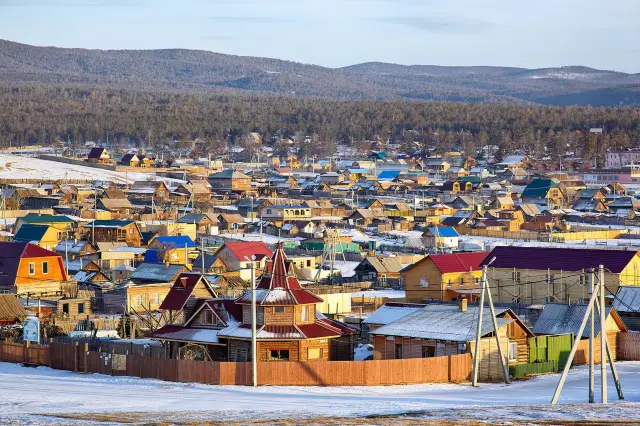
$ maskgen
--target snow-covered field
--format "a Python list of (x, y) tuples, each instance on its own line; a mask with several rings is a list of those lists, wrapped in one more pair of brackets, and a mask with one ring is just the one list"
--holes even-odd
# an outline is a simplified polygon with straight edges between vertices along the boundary
[(94, 413), (144, 413), (144, 420), (184, 421), (343, 417), (406, 414), (415, 418), (459, 420), (463, 419), (499, 421), (514, 420), (614, 420), (631, 419), (640, 421), (640, 362), (618, 363), (625, 397), (623, 402), (616, 400), (613, 382), (609, 376), (609, 406), (583, 404), (587, 397), (587, 370), (583, 366), (573, 369), (568, 378), (558, 407), (548, 406), (560, 375), (548, 375), (509, 384), (482, 384), (478, 389), (467, 385), (442, 384), (378, 387), (265, 387), (215, 386), (196, 384), (164, 382), (156, 380), (98, 375), (82, 375), (45, 368), (26, 368), (16, 364), (0, 363), (0, 424), (49, 424), (56, 420), (44, 414)]
[(129, 183), (142, 180), (153, 180), (157, 178), (154, 173), (125, 173), (56, 162), (28, 157), (24, 157), (8, 154), (0, 154), (0, 178), (21, 179), (38, 179), (49, 180), (54, 179), (59, 180), (66, 179), (89, 180), (97, 180), (108, 181), (118, 183), (124, 183), (128, 179)]

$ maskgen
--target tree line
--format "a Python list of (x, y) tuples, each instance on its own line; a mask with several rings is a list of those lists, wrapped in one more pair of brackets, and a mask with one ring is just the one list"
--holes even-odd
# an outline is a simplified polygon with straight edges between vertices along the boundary
[[(140, 91), (70, 87), (22, 86), (0, 88), (0, 146), (51, 145), (60, 141), (76, 145), (88, 140), (133, 140), (144, 146), (158, 147), (170, 140), (205, 139), (212, 152), (240, 142), (242, 136), (250, 132), (258, 132), (267, 140), (286, 138), (312, 140), (307, 148), (310, 154), (325, 155), (340, 142), (350, 144), (360, 149), (367, 149), (371, 140), (392, 141), (402, 144), (405, 150), (412, 151), (422, 146), (456, 146), (471, 156), (482, 146), (496, 145), (503, 154), (516, 151), (533, 155), (550, 156), (573, 152), (587, 160), (599, 157), (608, 149), (640, 146), (640, 109), (584, 106), (557, 107), (538, 105), (471, 104), (464, 103), (355, 100), (335, 100), (284, 96), (186, 93), (163, 91)], [(597, 139), (588, 132), (591, 127), (602, 127), (605, 133)]]

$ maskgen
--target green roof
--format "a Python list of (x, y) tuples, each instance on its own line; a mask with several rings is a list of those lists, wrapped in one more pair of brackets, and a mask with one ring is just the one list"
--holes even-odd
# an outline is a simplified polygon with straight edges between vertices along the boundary
[(84, 227), (91, 227), (114, 228), (119, 228), (130, 225), (130, 224), (135, 223), (133, 220), (95, 220), (89, 223)]
[(523, 198), (546, 198), (547, 195), (550, 189), (559, 187), (559, 181), (552, 179), (536, 179), (526, 186), (521, 196)]
[(49, 227), (50, 226), (45, 225), (23, 224), (19, 229), (13, 239), (14, 242), (22, 242), (41, 241)]
[(29, 213), (22, 219), (27, 223), (35, 224), (42, 223), (73, 223), (74, 221), (68, 217), (63, 215), (40, 214), (36, 213)]

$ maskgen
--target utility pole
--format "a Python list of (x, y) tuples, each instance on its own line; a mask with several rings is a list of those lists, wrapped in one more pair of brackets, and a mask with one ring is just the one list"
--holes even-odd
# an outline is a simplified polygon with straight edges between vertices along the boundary
[(472, 386), (478, 387), (479, 358), (480, 350), (480, 339), (481, 333), (484, 303), (485, 292), (487, 280), (486, 275), (487, 269), (485, 265), (482, 270), (480, 300), (479, 300), (476, 332), (476, 336), (473, 360), (472, 381)]
[(245, 259), (250, 263), (251, 277), (251, 297), (252, 327), (251, 349), (252, 357), (252, 386), (256, 388), (258, 384), (257, 367), (257, 329), (256, 325), (257, 321), (256, 296), (255, 267), (254, 261), (256, 256), (252, 256), (251, 260), (245, 256)]
[[(595, 401), (594, 391), (595, 385), (595, 376), (594, 353), (595, 347), (594, 349), (595, 318), (592, 311), (589, 316), (590, 318), (589, 349), (589, 403), (594, 403)], [(594, 292), (595, 274), (594, 270), (591, 270), (589, 280), (589, 285), (590, 287), (589, 292), (590, 300), (593, 296)]]
[(97, 213), (97, 187), (94, 186), (94, 219), (92, 223), (92, 244), (95, 248), (95, 224)]
[[(595, 309), (598, 309), (600, 314), (601, 338), (601, 385), (602, 403), (607, 403), (607, 394), (606, 365), (608, 356), (619, 399), (624, 399), (620, 382), (615, 365), (611, 350), (606, 337), (606, 312), (605, 297), (604, 268), (601, 264), (598, 269), (598, 286), (590, 285), (592, 293), (587, 306), (573, 345), (562, 374), (553, 396), (551, 404), (556, 405), (578, 347), (589, 317), (591, 316), (591, 322), (590, 327), (594, 327)], [(590, 351), (589, 360), (590, 365), (589, 390), (590, 402), (592, 402), (594, 369), (593, 364), (594, 353), (593, 342), (595, 332), (591, 330), (589, 346)], [(591, 270), (591, 283), (595, 283), (595, 270)]]
[[(600, 329), (601, 347), (600, 349), (601, 361), (600, 365), (601, 369), (601, 400), (603, 404), (607, 404), (607, 388), (606, 365), (607, 356), (606, 351), (607, 342), (606, 323), (605, 289), (604, 274), (604, 269), (603, 264), (599, 266), (600, 304)], [(577, 337), (578, 340), (580, 337)]]

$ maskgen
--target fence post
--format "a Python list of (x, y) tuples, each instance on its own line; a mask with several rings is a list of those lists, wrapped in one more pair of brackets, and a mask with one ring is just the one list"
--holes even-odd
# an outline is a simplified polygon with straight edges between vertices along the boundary
[(89, 346), (87, 342), (86, 341), (83, 345), (83, 349), (84, 369), (84, 373), (88, 373), (88, 356)]
[(76, 341), (74, 344), (74, 372), (77, 373), (79, 372), (78, 359), (78, 355), (79, 343)]
[(28, 340), (24, 342), (23, 349), (23, 363), (28, 363), (28, 352), (30, 344), (30, 340), (29, 342)]

